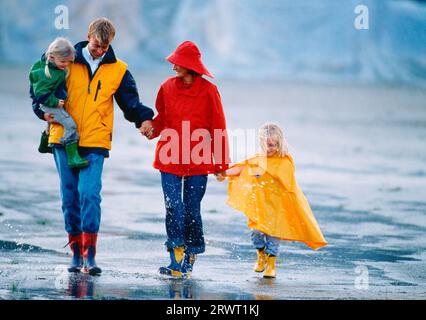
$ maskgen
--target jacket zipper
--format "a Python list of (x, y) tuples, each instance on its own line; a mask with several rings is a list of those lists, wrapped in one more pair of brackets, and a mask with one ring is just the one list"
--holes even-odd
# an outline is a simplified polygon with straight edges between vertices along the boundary
[[(83, 128), (84, 112), (86, 108), (87, 102), (87, 100), (88, 96), (86, 96), (84, 103), (81, 117), (80, 126), (80, 137), (79, 139), (81, 142), (82, 138), (81, 133), (84, 132)], [(89, 81), (88, 93), (90, 94), (90, 83)]]
[(98, 93), (101, 88), (101, 80), (98, 80), (97, 88), (96, 91), (94, 99), (95, 102), (97, 99)]
[[(88, 92), (88, 96), (86, 96), (85, 101), (83, 107), (81, 119), (80, 124), (80, 131), (81, 133), (85, 131), (83, 129), (84, 113), (86, 112), (84, 112), (87, 106), (87, 100), (91, 92), (90, 87), (93, 78), (93, 74), (92, 77), (90, 77), (91, 73), (90, 66), (86, 63), (86, 67), (89, 74)], [(80, 141), (82, 140), (82, 136), (80, 134)]]
[[(83, 132), (83, 126), (84, 112), (86, 108), (87, 104), (87, 99), (89, 96), (87, 96), (84, 104), (82, 115), (80, 126), (81, 130), (79, 131)], [(98, 94), (99, 90), (101, 90), (101, 80), (98, 80), (98, 82), (96, 92), (94, 97), (94, 101), (96, 101)], [(88, 95), (92, 94), (91, 93), (90, 87), (93, 79), (94, 74), (93, 73), (91, 80), (89, 76), (88, 93)], [(98, 71), (99, 67), (98, 68), (95, 72), (95, 73)], [(81, 140), (81, 135), (80, 138)]]
[[(88, 94), (89, 96), (91, 92), (90, 87), (92, 81), (95, 75), (102, 65), (104, 64), (103, 61), (100, 62), (98, 66), (98, 67), (92, 75), (91, 69), (89, 63), (83, 58), (84, 63), (82, 63), (86, 66), (88, 73), (89, 80), (88, 87)], [(87, 105), (87, 100), (88, 96), (87, 96), (84, 103), (81, 121), (80, 124), (80, 132), (84, 132), (83, 130), (83, 126), (84, 112)], [(100, 81), (99, 79), (97, 90), (95, 96), (95, 102), (96, 100), (98, 91), (102, 88), (101, 87)], [(81, 141), (81, 137), (80, 135), (80, 139)]]

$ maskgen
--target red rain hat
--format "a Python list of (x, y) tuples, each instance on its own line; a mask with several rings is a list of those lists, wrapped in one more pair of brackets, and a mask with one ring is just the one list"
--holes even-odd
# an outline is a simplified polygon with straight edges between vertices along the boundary
[(201, 54), (197, 46), (193, 42), (189, 41), (185, 41), (177, 47), (175, 51), (165, 58), (171, 63), (183, 67), (187, 69), (192, 70), (202, 75), (206, 75), (214, 79), (214, 77), (203, 64), (201, 58)]

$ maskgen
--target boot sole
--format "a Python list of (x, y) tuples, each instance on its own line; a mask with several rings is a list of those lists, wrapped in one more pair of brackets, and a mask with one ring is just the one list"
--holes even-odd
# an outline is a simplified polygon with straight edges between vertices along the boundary
[(79, 273), (81, 272), (81, 268), (73, 267), (69, 268), (68, 267), (68, 272), (73, 273)]
[(273, 279), (277, 277), (275, 276), (270, 276), (264, 275), (263, 278)]
[(101, 269), (96, 267), (97, 268), (87, 269), (88, 268), (83, 269), (83, 273), (88, 274), (94, 276), (99, 275), (103, 272), (102, 271)]
[(76, 165), (72, 165), (68, 164), (69, 168), (81, 168), (86, 167), (90, 164), (88, 163), (86, 164)]
[[(265, 271), (266, 270), (266, 266), (263, 267), (263, 269), (260, 269), (261, 266), (260, 265), (258, 269), (256, 266), (253, 270), (254, 270), (254, 272), (260, 273)], [(257, 267), (257, 264), (256, 265)]]
[(94, 276), (99, 275), (102, 273), (101, 269), (93, 269), (89, 270), (88, 274), (89, 272), (89, 276), (90, 275)]
[(184, 274), (182, 272), (171, 269), (165, 267), (161, 267), (159, 270), (159, 273), (165, 275), (167, 275), (175, 277), (182, 277)]

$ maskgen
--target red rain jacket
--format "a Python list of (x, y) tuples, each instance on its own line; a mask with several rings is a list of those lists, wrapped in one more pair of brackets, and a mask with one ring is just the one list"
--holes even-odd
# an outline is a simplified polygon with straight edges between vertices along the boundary
[(161, 171), (182, 176), (200, 175), (219, 172), (228, 169), (230, 161), (229, 154), (228, 138), (226, 132), (226, 123), (219, 92), (215, 85), (200, 76), (196, 76), (193, 83), (189, 86), (184, 84), (181, 78), (176, 77), (170, 78), (161, 85), (156, 100), (156, 108), (159, 114), (153, 119), (154, 129), (153, 137), (162, 136), (157, 144), (155, 159), (153, 166)]

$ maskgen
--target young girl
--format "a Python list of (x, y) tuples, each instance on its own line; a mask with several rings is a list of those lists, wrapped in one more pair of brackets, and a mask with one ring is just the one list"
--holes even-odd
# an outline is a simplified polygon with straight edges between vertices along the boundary
[[(65, 147), (67, 153), (68, 165), (72, 168), (86, 167), (89, 162), (81, 157), (78, 152), (78, 136), (76, 124), (72, 118), (64, 108), (64, 101), (67, 97), (67, 93), (65, 85), (65, 81), (68, 72), (67, 68), (74, 60), (75, 50), (70, 41), (64, 38), (56, 38), (49, 46), (45, 54), (31, 68), (29, 76), (31, 85), (30, 90), (31, 96), (41, 105), (40, 109), (54, 118), (54, 121), (60, 123), (64, 128), (64, 135), (61, 142)], [(48, 145), (48, 136), (50, 123), (44, 132), (43, 130), (39, 148), (39, 152), (43, 153), (52, 152)]]
[[(275, 278), (276, 274), (275, 264), (279, 249), (279, 240), (301, 241), (315, 250), (327, 244), (323, 236), (307, 201), (295, 178), (295, 171), (294, 162), (288, 151), (288, 147), (282, 131), (277, 125), (268, 123), (262, 126), (259, 131), (259, 135), (262, 152), (240, 163), (236, 164), (226, 171), (225, 175), (229, 179), (227, 204), (233, 208), (243, 212), (248, 218), (248, 226), (252, 231), (252, 241), (257, 251), (258, 260), (255, 265), (254, 272), (265, 272), (263, 276), (267, 278)], [(217, 175), (218, 180), (222, 181), (224, 176)]]

